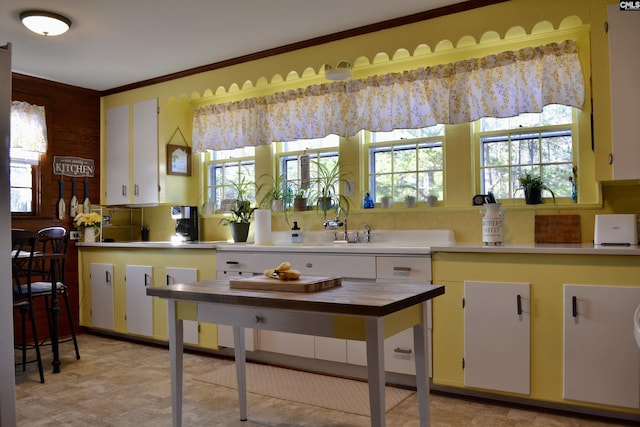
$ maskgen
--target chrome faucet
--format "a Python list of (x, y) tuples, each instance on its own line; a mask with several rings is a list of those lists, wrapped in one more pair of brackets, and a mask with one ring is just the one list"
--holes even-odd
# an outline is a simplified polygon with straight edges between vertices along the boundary
[(324, 228), (330, 230), (334, 230), (344, 226), (343, 236), (343, 240), (348, 242), (348, 234), (347, 217), (346, 213), (342, 222), (339, 218), (341, 210), (339, 206), (336, 210), (336, 216), (334, 220), (325, 220), (323, 223)]
[(365, 231), (366, 243), (370, 243), (371, 241), (371, 229), (369, 225), (365, 224), (364, 227)]

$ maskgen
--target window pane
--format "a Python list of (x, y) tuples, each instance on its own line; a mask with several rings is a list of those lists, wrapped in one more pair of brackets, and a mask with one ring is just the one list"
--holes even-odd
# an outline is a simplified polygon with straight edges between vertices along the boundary
[(391, 151), (387, 151), (379, 152), (378, 151), (373, 154), (374, 158), (373, 165), (373, 170), (376, 174), (380, 174), (389, 173), (392, 171), (392, 165), (391, 158), (392, 154)]
[(411, 145), (409, 146), (395, 146), (394, 148), (393, 169), (399, 171), (417, 171), (417, 154), (415, 145)]
[(339, 145), (339, 137), (336, 135), (328, 135), (327, 137), (314, 139), (304, 139), (292, 141), (284, 142), (284, 151), (286, 152), (301, 151), (317, 149), (328, 148), (337, 148)]
[(430, 172), (418, 173), (418, 201), (426, 201), (429, 195), (436, 195), (440, 201), (444, 199), (443, 171), (428, 171)]
[(498, 168), (486, 168), (482, 170), (482, 179), (484, 183), (485, 192), (492, 191), (496, 198), (502, 199), (505, 198), (512, 198), (513, 196), (509, 190), (516, 187), (510, 185), (509, 167), (500, 167)]
[(443, 160), (442, 147), (440, 146), (432, 147), (420, 146), (418, 154), (418, 170), (441, 170), (443, 165)]
[(372, 191), (375, 196), (375, 202), (379, 203), (381, 198), (385, 196), (391, 196), (392, 187), (391, 183), (392, 175), (388, 174), (383, 175), (376, 175), (374, 178), (374, 183)]
[(10, 165), (10, 178), (11, 188), (10, 192), (11, 206), (11, 212), (29, 213), (32, 212), (33, 195), (32, 184), (33, 183), (32, 168), (31, 164), (17, 163), (12, 162)]
[(515, 165), (532, 164), (540, 163), (539, 142), (537, 138), (527, 138), (523, 135), (516, 135), (512, 137), (511, 152), (511, 163)]
[(572, 146), (572, 140), (571, 136), (554, 136), (545, 138), (543, 133), (542, 146), (542, 163), (567, 162), (571, 162), (573, 157)]

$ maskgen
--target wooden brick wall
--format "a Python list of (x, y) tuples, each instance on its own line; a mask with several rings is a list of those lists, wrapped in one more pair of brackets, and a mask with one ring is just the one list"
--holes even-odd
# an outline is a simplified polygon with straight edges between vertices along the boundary
[[(42, 207), (41, 215), (34, 218), (12, 218), (12, 227), (36, 230), (49, 226), (62, 226), (73, 230), (72, 219), (68, 217), (68, 205), (66, 219), (62, 221), (57, 218), (58, 184), (60, 176), (52, 173), (53, 156), (75, 156), (94, 160), (96, 168), (95, 176), (90, 179), (90, 199), (95, 203), (99, 201), (100, 171), (100, 92), (54, 82), (14, 73), (12, 80), (12, 100), (26, 101), (33, 104), (44, 105), (47, 119), (48, 149), (42, 163), (41, 181), (42, 185), (40, 194)], [(78, 287), (77, 250), (73, 241), (69, 248), (69, 256), (66, 271), (66, 279), (69, 290), (74, 320), (77, 330), (79, 308)], [(47, 326), (42, 307), (38, 307), (38, 332), (46, 337)], [(60, 331), (62, 336), (67, 336), (70, 332), (66, 318), (61, 310)], [(65, 199), (68, 203), (71, 198), (71, 177), (65, 177)], [(83, 185), (79, 178), (77, 194), (83, 197)]]

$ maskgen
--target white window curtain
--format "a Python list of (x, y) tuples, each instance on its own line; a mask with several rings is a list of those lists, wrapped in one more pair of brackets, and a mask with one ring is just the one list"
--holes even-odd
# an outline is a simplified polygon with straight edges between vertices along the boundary
[(45, 113), (45, 108), (42, 106), (33, 105), (26, 102), (18, 101), (13, 101), (11, 108), (11, 137), (10, 148), (12, 152), (24, 152), (45, 153), (47, 150), (47, 131)]
[(540, 112), (546, 104), (559, 104), (582, 108), (584, 101), (584, 81), (575, 41), (568, 40), (563, 42), (505, 52), (481, 58), (356, 80), (327, 83), (240, 101), (202, 107), (195, 110), (193, 122), (194, 151), (222, 150), (245, 146), (254, 146), (279, 141), (323, 137), (329, 134), (351, 136), (363, 129), (371, 131), (389, 131), (402, 128), (420, 128), (437, 124), (453, 124), (473, 121), (482, 117), (508, 117), (527, 112)]

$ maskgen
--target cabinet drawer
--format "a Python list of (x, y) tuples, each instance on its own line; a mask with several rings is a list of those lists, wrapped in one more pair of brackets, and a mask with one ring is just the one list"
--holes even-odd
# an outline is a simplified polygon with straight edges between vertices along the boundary
[(378, 256), (376, 259), (376, 265), (377, 279), (390, 279), (394, 281), (412, 282), (419, 283), (431, 283), (431, 261), (429, 257), (412, 257), (390, 256)]
[(223, 252), (218, 251), (217, 256), (217, 271), (222, 272), (253, 272), (258, 274), (262, 273), (264, 269), (277, 267), (282, 262), (286, 261), (291, 263), (293, 268), (300, 271), (304, 275), (336, 276), (348, 279), (376, 279), (376, 261), (374, 256), (357, 255), (309, 254), (279, 253)]

